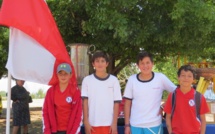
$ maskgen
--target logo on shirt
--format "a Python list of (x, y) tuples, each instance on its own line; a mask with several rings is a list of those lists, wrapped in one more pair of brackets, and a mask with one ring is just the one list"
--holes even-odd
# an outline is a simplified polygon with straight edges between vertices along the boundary
[(72, 101), (72, 96), (71, 98), (70, 96), (66, 98), (67, 103), (71, 103)]
[(195, 103), (193, 99), (190, 99), (189, 102), (189, 104), (191, 107), (195, 105)]

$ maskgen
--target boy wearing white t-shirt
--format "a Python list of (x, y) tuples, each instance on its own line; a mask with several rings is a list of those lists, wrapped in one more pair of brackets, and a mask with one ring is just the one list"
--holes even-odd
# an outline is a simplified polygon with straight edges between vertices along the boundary
[(163, 132), (162, 123), (162, 119), (161, 114), (159, 114), (162, 95), (163, 91), (166, 90), (170, 92), (174, 91), (176, 87), (164, 74), (152, 72), (153, 64), (153, 58), (151, 54), (145, 51), (139, 53), (137, 59), (137, 65), (141, 72), (139, 74), (135, 74), (129, 77), (128, 82), (127, 82), (124, 94), (125, 102), (125, 107), (124, 111), (125, 117), (125, 134), (162, 134)]
[(106, 68), (108, 65), (109, 61), (108, 56), (106, 53), (100, 51), (96, 51), (98, 52), (95, 52), (92, 58), (92, 64), (95, 69), (95, 73), (85, 77), (82, 83), (82, 88), (81, 95), (83, 99), (84, 124), (85, 128), (85, 133), (88, 134), (117, 134), (117, 121), (118, 117), (119, 103), (122, 99), (121, 94), (121, 90), (120, 85), (118, 80), (115, 76), (111, 75), (106, 72)]

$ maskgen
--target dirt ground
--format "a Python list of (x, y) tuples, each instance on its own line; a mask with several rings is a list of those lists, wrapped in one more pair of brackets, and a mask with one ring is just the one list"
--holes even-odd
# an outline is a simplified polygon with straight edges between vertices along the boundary
[[(31, 124), (29, 126), (29, 133), (32, 134), (42, 134), (42, 112), (40, 107), (38, 108), (30, 108), (31, 122)], [(3, 114), (0, 118), (0, 134), (5, 134), (6, 132), (6, 115), (4, 114), (5, 112), (3, 112)], [(11, 127), (10, 132), (12, 132), (12, 118), (10, 121), (11, 126), (10, 124), (10, 129)], [(23, 132), (20, 133), (23, 134)], [(5, 109), (3, 110), (5, 111)]]

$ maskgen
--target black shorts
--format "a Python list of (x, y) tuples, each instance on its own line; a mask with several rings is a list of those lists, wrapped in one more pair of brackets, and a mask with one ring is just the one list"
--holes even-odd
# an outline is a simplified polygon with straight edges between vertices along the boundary
[(54, 134), (66, 134), (66, 131), (57, 131), (57, 133), (51, 133)]

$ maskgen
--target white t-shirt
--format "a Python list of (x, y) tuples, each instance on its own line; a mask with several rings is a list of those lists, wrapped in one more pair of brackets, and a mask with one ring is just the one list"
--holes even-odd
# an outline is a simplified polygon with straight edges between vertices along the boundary
[(114, 111), (113, 110), (114, 106), (114, 102), (120, 102), (122, 99), (121, 90), (120, 85), (118, 80), (115, 76), (111, 75), (108, 75), (108, 77), (104, 79), (99, 78), (94, 74), (90, 74), (92, 75), (87, 76), (83, 79), (82, 86), (81, 94), (82, 98), (88, 98), (89, 122), (91, 126), (110, 126), (112, 123)]
[(163, 91), (166, 90), (170, 92), (175, 91), (176, 87), (164, 74), (160, 73), (153, 73), (153, 78), (147, 81), (142, 81), (138, 78), (139, 74), (135, 74), (129, 77), (128, 82), (127, 82), (124, 94), (124, 98), (130, 99), (132, 100), (131, 111), (130, 119), (130, 123), (132, 126), (145, 128), (146, 127), (153, 127), (157, 126), (161, 124), (161, 117), (162, 116), (158, 115), (160, 107), (162, 96)]

